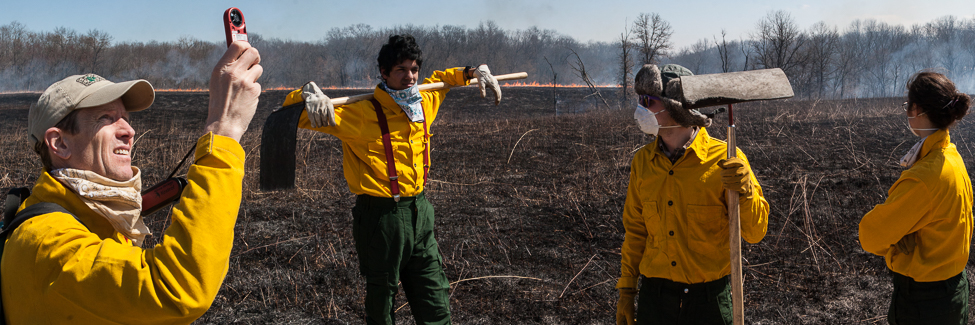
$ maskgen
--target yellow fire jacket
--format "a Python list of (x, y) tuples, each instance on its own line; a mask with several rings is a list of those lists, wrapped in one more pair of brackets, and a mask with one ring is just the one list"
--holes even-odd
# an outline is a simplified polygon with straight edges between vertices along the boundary
[[(629, 185), (622, 218), (625, 234), (621, 252), (622, 257), (621, 274), (616, 288), (636, 288), (639, 275), (692, 284), (713, 281), (730, 274), (730, 257), (728, 211), (721, 179), (721, 169), (716, 162), (726, 157), (727, 144), (723, 141), (710, 137), (705, 128), (701, 128), (682, 158), (674, 164), (660, 151), (656, 142), (645, 146), (636, 153), (632, 161)], [(739, 198), (742, 239), (756, 244), (764, 237), (767, 229), (769, 206), (756, 179), (752, 173), (753, 196)], [(737, 155), (747, 163), (745, 155), (738, 149)]]
[(228, 269), (234, 228), (241, 199), (245, 152), (235, 140), (209, 133), (198, 140), (195, 155), (195, 162), (189, 169), (187, 186), (173, 209), (171, 226), (165, 231), (163, 243), (149, 249), (135, 247), (113, 228), (106, 219), (88, 208), (75, 193), (67, 189), (46, 172), (40, 176), (30, 196), (19, 209), (44, 201), (57, 203), (76, 216), (84, 226), (70, 215), (58, 212), (37, 216), (24, 223), (8, 237), (0, 265), (2, 280), (2, 302), (8, 324), (189, 324), (207, 311), (216, 296)]
[[(883, 204), (877, 205), (863, 217), (859, 225), (859, 238), (864, 251), (883, 256), (890, 270), (920, 282), (942, 281), (956, 275), (964, 270), (969, 258), (973, 221), (972, 209), (973, 201), (972, 185), (964, 163), (950, 137), (947, 130), (939, 130), (927, 137), (923, 145), (917, 162), (910, 168), (902, 172), (900, 177), (889, 190), (887, 199)], [(895, 246), (904, 236), (915, 233), (916, 246), (912, 253), (902, 252)]]
[[(306, 112), (301, 113), (298, 127), (335, 135), (343, 142), (343, 169), (350, 191), (356, 194), (364, 194), (377, 197), (392, 197), (385, 154), (378, 119), (371, 101), (367, 100), (335, 107), (335, 126), (312, 128)], [(424, 137), (423, 122), (412, 122), (398, 105), (378, 84), (374, 91), (374, 97), (379, 101), (388, 123), (401, 196), (408, 197), (419, 195), (424, 189), (424, 173), (423, 159), (424, 149), (430, 145)], [(420, 91), (428, 132), (449, 89), (431, 91)], [(470, 81), (463, 77), (464, 68), (453, 68), (446, 71), (436, 71), (422, 83), (444, 82), (450, 85), (467, 85)], [(285, 101), (284, 106), (301, 102), (301, 88), (290, 93)]]

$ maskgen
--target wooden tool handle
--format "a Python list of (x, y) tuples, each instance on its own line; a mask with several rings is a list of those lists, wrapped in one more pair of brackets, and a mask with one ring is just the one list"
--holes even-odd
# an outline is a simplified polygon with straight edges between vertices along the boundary
[[(331, 99), (333, 105), (338, 106), (348, 104), (373, 98), (373, 94), (371, 93), (365, 94), (335, 98)], [(445, 89), (447, 88), (460, 87), (449, 85), (443, 82), (438, 82), (436, 83), (422, 84), (418, 86), (420, 91)], [(520, 72), (501, 75), (496, 75), (495, 78), (499, 81), (524, 79), (528, 77), (527, 72)], [(478, 79), (471, 79), (470, 85), (474, 85), (478, 84)]]
[[(726, 201), (728, 210), (729, 224), (730, 256), (731, 268), (730, 281), (731, 285), (733, 325), (744, 325), (742, 268), (741, 253), (740, 220), (739, 197), (739, 192), (732, 190), (726, 190)], [(728, 104), (729, 124), (727, 128), (727, 158), (732, 158), (736, 157), (737, 150), (735, 132), (735, 126), (733, 120), (732, 105)]]

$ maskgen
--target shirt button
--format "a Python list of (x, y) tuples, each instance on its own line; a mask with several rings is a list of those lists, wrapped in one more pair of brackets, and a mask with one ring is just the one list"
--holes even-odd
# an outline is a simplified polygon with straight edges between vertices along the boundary
[(673, 205), (673, 201), (668, 201), (668, 206), (672, 206)]
[(676, 264), (676, 261), (672, 261), (671, 264), (672, 266), (676, 266), (677, 262)]
[(669, 175), (673, 175), (674, 174), (672, 170), (670, 172), (669, 170)]
[(670, 231), (669, 234), (670, 236), (674, 236), (674, 231)]

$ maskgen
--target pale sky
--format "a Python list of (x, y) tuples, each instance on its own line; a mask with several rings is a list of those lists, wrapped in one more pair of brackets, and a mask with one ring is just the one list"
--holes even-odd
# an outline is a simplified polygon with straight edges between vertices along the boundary
[(329, 29), (363, 23), (375, 29), (409, 24), (425, 26), (456, 25), (472, 28), (483, 22), (492, 20), (505, 30), (522, 30), (534, 26), (574, 37), (578, 41), (614, 41), (638, 14), (656, 12), (672, 25), (675, 49), (688, 46), (703, 38), (711, 39), (725, 29), (729, 39), (749, 38), (757, 23), (771, 11), (787, 11), (804, 30), (820, 20), (842, 31), (855, 19), (874, 19), (907, 27), (948, 15), (969, 19), (975, 17), (975, 0), (888, 0), (805, 0), (705, 1), (683, 0), (666, 1), (600, 0), (523, 0), (430, 0), (400, 1), (356, 0), (332, 1), (291, 0), (282, 1), (254, 0), (217, 1), (201, 0), (170, 0), (52, 1), (0, 0), (0, 26), (17, 20), (30, 30), (50, 32), (57, 27), (65, 27), (84, 33), (91, 29), (98, 29), (112, 35), (115, 41), (172, 41), (184, 36), (210, 41), (223, 41), (222, 13), (229, 7), (239, 7), (243, 12), (249, 33), (258, 33), (265, 37), (303, 41), (320, 41)]

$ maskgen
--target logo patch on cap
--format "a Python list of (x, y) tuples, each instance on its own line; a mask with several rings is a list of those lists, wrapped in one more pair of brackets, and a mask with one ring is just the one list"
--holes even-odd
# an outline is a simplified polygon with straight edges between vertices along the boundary
[(77, 81), (77, 82), (82, 84), (87, 87), (94, 83), (101, 81), (106, 80), (100, 76), (93, 74), (86, 74), (75, 80)]

